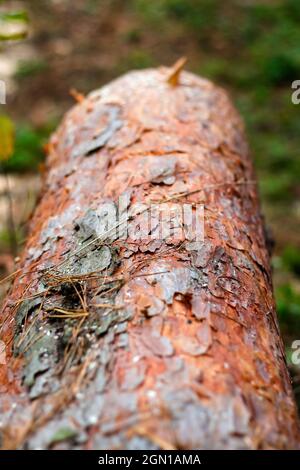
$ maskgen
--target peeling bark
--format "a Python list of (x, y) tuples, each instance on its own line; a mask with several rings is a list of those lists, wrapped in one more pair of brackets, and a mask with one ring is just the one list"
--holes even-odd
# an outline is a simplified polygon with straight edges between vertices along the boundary
[[(31, 222), (30, 233), (13, 286), (2, 311), (1, 336), (6, 345), (6, 365), (0, 365), (2, 447), (6, 449), (96, 449), (272, 449), (299, 448), (299, 426), (275, 311), (269, 262), (253, 173), (240, 119), (224, 91), (205, 80), (183, 71), (171, 81), (172, 70), (162, 68), (128, 74), (82, 99), (66, 116), (50, 142), (46, 176), (40, 201)], [(159, 227), (155, 223), (150, 232), (145, 215), (151, 203), (164, 221), (168, 207), (174, 209), (169, 237), (151, 237)], [(195, 208), (204, 205), (204, 243), (195, 242), (191, 227), (201, 215)], [(193, 208), (180, 236), (175, 229), (184, 224), (178, 215), (184, 205)], [(120, 224), (103, 231), (113, 213), (119, 217)], [(117, 206), (121, 195), (123, 207)], [(127, 221), (129, 234), (123, 229)]]

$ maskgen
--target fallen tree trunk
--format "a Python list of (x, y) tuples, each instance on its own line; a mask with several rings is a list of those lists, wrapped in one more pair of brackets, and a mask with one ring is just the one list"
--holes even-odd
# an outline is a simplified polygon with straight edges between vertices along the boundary
[(252, 169), (240, 119), (224, 92), (207, 81), (181, 71), (180, 67), (129, 73), (80, 101), (67, 115), (49, 145), (48, 167), (40, 201), (31, 222), (30, 233), (13, 286), (2, 313), (2, 338), (6, 345), (6, 364), (0, 365), (1, 383), (1, 428), (3, 448), (166, 449), (218, 449), (299, 448), (299, 431), (296, 411), (275, 312), (269, 260)]

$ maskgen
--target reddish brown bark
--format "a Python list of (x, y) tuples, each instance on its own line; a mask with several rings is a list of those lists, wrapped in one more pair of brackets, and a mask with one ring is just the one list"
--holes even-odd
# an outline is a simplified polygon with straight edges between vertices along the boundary
[[(41, 199), (31, 222), (30, 235), (20, 263), (20, 268), (2, 314), (2, 338), (6, 344), (7, 365), (0, 365), (1, 382), (2, 440), (3, 448), (84, 448), (121, 449), (294, 448), (299, 447), (299, 427), (275, 312), (269, 260), (252, 169), (240, 119), (224, 91), (189, 73), (162, 69), (129, 73), (81, 101), (67, 115), (49, 145), (48, 167)], [(184, 236), (151, 241), (144, 217), (146, 209), (151, 203), (164, 214), (167, 206), (176, 203), (175, 214), (185, 204), (193, 204), (193, 218), (197, 217), (196, 204), (204, 204), (204, 244), (194, 245), (186, 223)], [(127, 202), (130, 228), (138, 225), (142, 240), (134, 241), (132, 236), (125, 240), (111, 231), (99, 237), (104, 218), (103, 204), (113, 207), (121, 194)]]

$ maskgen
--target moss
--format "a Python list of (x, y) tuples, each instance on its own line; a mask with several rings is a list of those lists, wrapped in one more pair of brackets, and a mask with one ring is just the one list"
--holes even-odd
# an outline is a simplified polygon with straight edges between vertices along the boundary
[(76, 430), (69, 427), (61, 427), (55, 432), (51, 438), (49, 443), (50, 445), (53, 444), (64, 441), (66, 440), (75, 438), (77, 436), (77, 432)]

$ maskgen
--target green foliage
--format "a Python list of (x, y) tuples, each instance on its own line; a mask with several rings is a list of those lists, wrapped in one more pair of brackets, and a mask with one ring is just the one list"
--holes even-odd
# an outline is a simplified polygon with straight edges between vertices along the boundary
[(132, 28), (124, 34), (124, 38), (126, 42), (134, 44), (135, 43), (139, 43), (142, 37), (142, 33), (140, 29), (138, 28)]
[(47, 69), (47, 62), (43, 60), (39, 60), (35, 59), (36, 60), (32, 60), (22, 61), (19, 63), (18, 68), (15, 74), (16, 78), (20, 79), (28, 77), (39, 74)]
[(288, 325), (289, 331), (299, 331), (300, 327), (300, 294), (293, 289), (290, 284), (285, 284), (275, 289), (275, 294), (277, 306), (277, 310), (279, 319), (284, 326)]
[[(28, 20), (28, 16), (26, 11), (0, 11), (0, 41), (5, 41), (20, 40), (26, 38), (28, 33), (27, 26)], [(11, 31), (10, 32), (10, 28), (16, 29)], [(0, 3), (4, 3), (2, 0)]]
[(26, 38), (28, 32), (24, 31), (12, 33), (3, 33), (0, 29), (0, 41), (16, 41), (21, 40)]
[(14, 150), (14, 132), (15, 132), (13, 123), (9, 117), (5, 115), (0, 115), (0, 162), (8, 160), (11, 156)]
[[(11, 248), (11, 241), (12, 235), (11, 231), (7, 228), (3, 228), (0, 232), (0, 251), (3, 252), (10, 252)], [(22, 227), (18, 227), (16, 233), (15, 233), (17, 245), (21, 245), (24, 240), (25, 235), (23, 230)]]
[(28, 22), (28, 15), (26, 11), (17, 11), (13, 12), (0, 12), (0, 20), (3, 21), (13, 21)]
[(46, 142), (49, 134), (49, 129), (44, 128), (36, 130), (28, 125), (19, 125), (16, 130), (15, 150), (11, 158), (3, 164), (5, 170), (12, 172), (29, 172), (36, 171), (39, 165), (44, 160), (43, 146)]
[(132, 69), (141, 69), (151, 67), (156, 64), (150, 54), (146, 51), (141, 49), (136, 49), (132, 51), (127, 55), (126, 60), (122, 61), (120, 65), (120, 71), (121, 73)]
[(300, 276), (300, 249), (295, 247), (296, 246), (289, 245), (284, 248), (284, 250), (282, 256), (282, 260), (284, 265), (287, 269), (293, 273), (298, 276)]
[(281, 202), (286, 203), (292, 201), (293, 197), (291, 189), (290, 177), (289, 174), (279, 176), (273, 175), (266, 175), (259, 181), (259, 185), (260, 191), (263, 197), (270, 202), (276, 203)]

